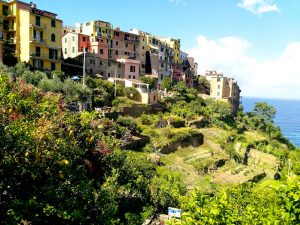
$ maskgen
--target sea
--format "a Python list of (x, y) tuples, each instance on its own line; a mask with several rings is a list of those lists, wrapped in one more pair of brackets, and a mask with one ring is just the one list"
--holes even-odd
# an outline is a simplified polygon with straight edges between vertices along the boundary
[(252, 111), (256, 102), (265, 102), (272, 106), (276, 108), (276, 116), (274, 120), (275, 124), (279, 126), (284, 135), (297, 147), (300, 148), (300, 100), (293, 100), (271, 99), (267, 99), (247, 97), (243, 97), (241, 100), (244, 108), (244, 112)]

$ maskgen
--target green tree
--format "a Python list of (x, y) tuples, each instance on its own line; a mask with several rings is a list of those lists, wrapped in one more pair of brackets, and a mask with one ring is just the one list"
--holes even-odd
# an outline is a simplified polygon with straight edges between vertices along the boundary
[(169, 77), (164, 77), (164, 79), (162, 81), (162, 88), (167, 90), (168, 91), (172, 90), (173, 83), (171, 78)]
[(154, 88), (156, 87), (154, 87), (155, 83), (155, 79), (152, 78), (148, 76), (143, 76), (139, 79), (144, 83), (149, 84), (149, 89), (152, 90)]
[(183, 182), (183, 180), (180, 174), (169, 170), (162, 167), (158, 167), (160, 168), (157, 168), (157, 175), (154, 176), (151, 180), (149, 188), (150, 188), (151, 199), (155, 205), (160, 211), (164, 211), (165, 210), (169, 207), (178, 207), (180, 198), (181, 197), (186, 193), (186, 188)]
[(126, 89), (125, 87), (124, 93), (125, 91), (125, 96), (130, 99), (132, 100), (139, 101), (141, 100), (141, 95), (137, 89), (133, 87), (127, 87)]
[(199, 89), (201, 94), (204, 94), (209, 95), (210, 93), (210, 84), (208, 80), (204, 77), (200, 77), (199, 80)]
[(178, 92), (178, 94), (182, 96), (186, 94), (188, 92), (188, 88), (185, 83), (184, 81), (179, 81), (173, 88), (174, 91)]
[(267, 122), (272, 122), (276, 114), (276, 110), (275, 107), (272, 106), (267, 104), (266, 102), (257, 102), (254, 107), (253, 112), (257, 115), (261, 117)]

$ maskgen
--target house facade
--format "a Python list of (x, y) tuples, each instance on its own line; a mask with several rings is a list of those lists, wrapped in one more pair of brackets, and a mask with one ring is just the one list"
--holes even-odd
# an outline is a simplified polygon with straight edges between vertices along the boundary
[(4, 63), (14, 63), (18, 61), (29, 63), (33, 67), (39, 69), (43, 69), (52, 71), (61, 69), (61, 48), (62, 42), (61, 40), (62, 20), (57, 19), (57, 14), (43, 10), (38, 9), (35, 4), (31, 3), (30, 4), (15, 0), (1, 3), (1, 15), (0, 15), (3, 26), (3, 47)]

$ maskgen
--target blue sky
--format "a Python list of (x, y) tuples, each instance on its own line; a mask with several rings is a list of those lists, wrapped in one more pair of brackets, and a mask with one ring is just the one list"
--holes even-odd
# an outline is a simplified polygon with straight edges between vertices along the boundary
[(59, 18), (63, 20), (65, 25), (75, 25), (75, 23), (97, 19), (107, 21), (124, 30), (136, 28), (161, 36), (169, 36), (181, 39), (182, 48), (196, 58), (199, 65), (199, 69), (202, 73), (208, 69), (215, 69), (227, 75), (235, 78), (240, 84), (242, 88), (242, 95), (251, 96), (281, 98), (300, 98), (300, 69), (296, 67), (300, 64), (300, 0), (150, 0), (88, 0), (84, 2), (76, 0), (36, 0), (37, 7), (43, 9), (57, 13)]

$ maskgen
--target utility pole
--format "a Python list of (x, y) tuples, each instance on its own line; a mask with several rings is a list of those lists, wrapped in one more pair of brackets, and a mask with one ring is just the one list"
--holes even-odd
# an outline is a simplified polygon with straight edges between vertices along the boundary
[(85, 61), (86, 55), (86, 50), (84, 46), (83, 52), (84, 56), (83, 61), (83, 86), (85, 86), (85, 81), (86, 71), (85, 66), (86, 68), (86, 59)]
[(116, 99), (117, 91), (116, 86), (117, 80), (116, 79), (117, 69), (115, 69), (115, 75), (114, 88), (114, 96)]
[(288, 177), (290, 177), (291, 164), (291, 160), (289, 158), (288, 160)]

